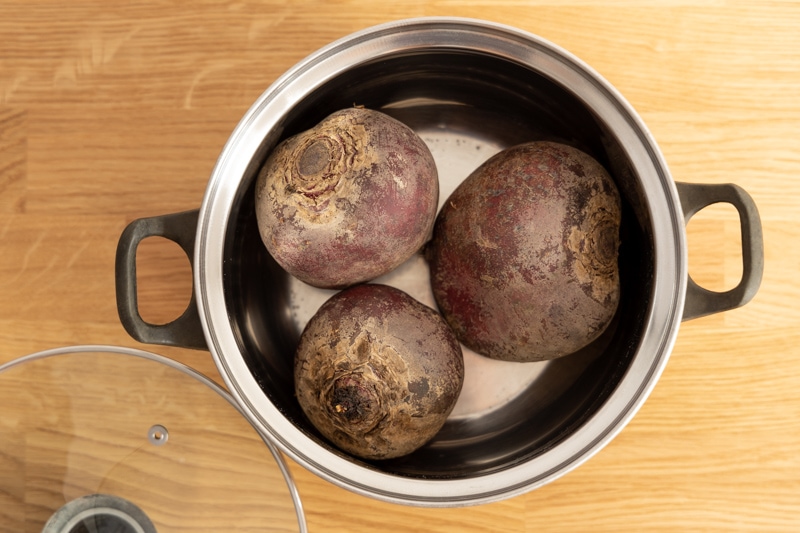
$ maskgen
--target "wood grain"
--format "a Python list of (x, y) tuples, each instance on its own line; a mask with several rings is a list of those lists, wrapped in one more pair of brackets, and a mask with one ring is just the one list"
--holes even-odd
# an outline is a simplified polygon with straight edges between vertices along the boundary
[[(792, 1), (570, 0), (563, 2), (523, 0), (404, 0), (383, 5), (344, 0), (175, 2), (142, 0), (114, 5), (99, 0), (45, 1), (0, 0), (0, 363), (40, 349), (78, 343), (105, 343), (142, 348), (124, 332), (116, 315), (113, 266), (116, 243), (124, 226), (135, 218), (198, 208), (215, 161), (236, 123), (269, 84), (304, 57), (332, 41), (373, 24), (406, 17), (440, 15), (473, 17), (501, 22), (538, 34), (575, 54), (609, 80), (639, 112), (658, 143), (676, 181), (741, 184), (755, 199), (764, 225), (765, 275), (759, 294), (744, 308), (683, 323), (666, 371), (643, 408), (612, 443), (574, 472), (534, 492), (495, 504), (457, 509), (424, 509), (384, 504), (334, 487), (291, 462), (311, 531), (597, 531), (800, 531), (800, 284), (797, 275), (800, 265), (800, 3)], [(702, 211), (687, 227), (691, 275), (710, 288), (733, 287), (741, 274), (738, 219), (731, 209)], [(186, 259), (167, 244), (152, 242), (140, 257), (143, 301), (152, 320), (170, 320), (187, 304)], [(9, 517), (12, 504), (25, 496), (15, 481), (25, 465), (0, 457), (0, 517)], [(147, 347), (179, 360), (219, 381), (208, 352)], [(19, 406), (19, 398), (0, 389), (0, 419), (6, 422)], [(6, 432), (0, 450), (22, 446), (22, 435)], [(56, 502), (40, 500), (42, 515)]]

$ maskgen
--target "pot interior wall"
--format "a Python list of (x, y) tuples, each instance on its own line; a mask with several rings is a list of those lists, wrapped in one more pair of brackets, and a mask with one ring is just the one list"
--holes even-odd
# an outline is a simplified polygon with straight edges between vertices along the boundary
[[(551, 140), (571, 144), (593, 155), (611, 172), (624, 198), (620, 258), (622, 297), (615, 320), (604, 336), (582, 352), (546, 363), (526, 363), (542, 367), (536, 380), (489, 414), (452, 417), (433, 441), (415, 453), (399, 459), (372, 463), (367, 466), (398, 475), (438, 478), (468, 477), (506, 468), (549, 450), (592, 415), (619, 383), (638, 347), (651, 300), (654, 265), (651, 224), (635, 171), (614, 135), (576, 95), (527, 67), (491, 55), (454, 50), (428, 51), (379, 58), (346, 71), (309, 93), (279, 122), (280, 138), (266, 138), (262, 155), (280, 140), (311, 127), (333, 111), (356, 104), (385, 111), (408, 124), (427, 140), (442, 132), (475, 140), (476, 146), (506, 147), (532, 140)], [(288, 418), (321, 446), (329, 446), (303, 416), (294, 396), (292, 373), (293, 356), (304, 322), (297, 319), (297, 309), (305, 304), (296, 299), (295, 283), (272, 259), (259, 238), (254, 212), (254, 180), (263, 159), (254, 159), (238, 190), (225, 242), (224, 288), (229, 315), (244, 359), (269, 399)]]

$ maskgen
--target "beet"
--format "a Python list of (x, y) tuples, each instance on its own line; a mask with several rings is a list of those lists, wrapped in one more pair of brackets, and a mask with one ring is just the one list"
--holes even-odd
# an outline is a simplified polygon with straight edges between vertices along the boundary
[(406, 125), (380, 112), (361, 108), (350, 108), (333, 113), (314, 127), (280, 143), (270, 155), (259, 173), (256, 185), (256, 212), (261, 238), (274, 259), (288, 272), (308, 284), (323, 288), (342, 288), (373, 279), (394, 269), (420, 249), (430, 236), (436, 214), (439, 193), (437, 172), (433, 158), (425, 143)]
[(425, 444), (439, 431), (455, 404), (463, 383), (464, 364), (460, 344), (440, 315), (399, 289), (379, 284), (366, 284), (352, 287), (336, 294), (323, 304), (304, 329), (295, 357), (295, 390), (302, 410), (321, 434), (342, 450), (365, 459), (387, 459), (407, 455)]
[(434, 295), (441, 312), (464, 344), (475, 351), (491, 358), (512, 361), (543, 361), (574, 353), (599, 337), (611, 321), (618, 305), (620, 290), (618, 259), (621, 200), (612, 178), (596, 160), (573, 147), (549, 142), (532, 142), (501, 151), (473, 172), (451, 195), (437, 218), (433, 238), (427, 251)]

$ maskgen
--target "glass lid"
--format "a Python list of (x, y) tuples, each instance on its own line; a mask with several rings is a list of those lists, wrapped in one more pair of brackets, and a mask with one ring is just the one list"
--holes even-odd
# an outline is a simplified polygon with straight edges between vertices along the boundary
[(126, 533), (307, 531), (299, 496), (282, 456), (244, 417), (228, 393), (210, 379), (176, 361), (146, 351), (107, 346), (75, 346), (35, 353), (0, 365), (0, 533)]

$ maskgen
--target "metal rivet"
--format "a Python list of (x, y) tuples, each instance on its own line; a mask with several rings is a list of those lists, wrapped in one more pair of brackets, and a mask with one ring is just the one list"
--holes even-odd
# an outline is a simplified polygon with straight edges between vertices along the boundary
[(151, 427), (148, 431), (148, 439), (150, 443), (156, 446), (161, 446), (165, 444), (169, 438), (169, 434), (167, 430), (164, 426), (156, 424)]

